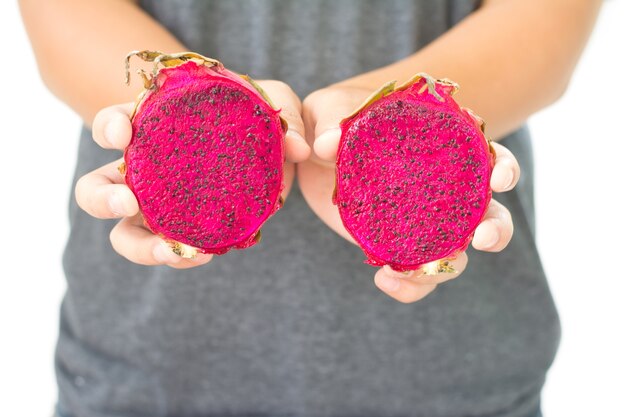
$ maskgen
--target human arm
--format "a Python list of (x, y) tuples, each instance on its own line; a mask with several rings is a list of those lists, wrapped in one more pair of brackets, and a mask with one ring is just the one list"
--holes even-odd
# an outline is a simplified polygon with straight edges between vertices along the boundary
[[(338, 123), (366, 98), (370, 93), (389, 80), (397, 80), (402, 83), (418, 72), (426, 72), (437, 77), (447, 77), (459, 83), (462, 88), (456, 97), (461, 105), (471, 108), (487, 121), (487, 135), (498, 139), (518, 127), (529, 115), (555, 101), (562, 94), (593, 25), (600, 4), (600, 0), (523, 0), (486, 0), (480, 9), (425, 48), (402, 60), (385, 67), (351, 78), (315, 92), (305, 99), (303, 114), (309, 141), (316, 151), (310, 160), (298, 166), (298, 177), (302, 191), (309, 204), (322, 220), (341, 235), (351, 241), (350, 237), (343, 227), (336, 208), (330, 201), (334, 184), (334, 163), (339, 139)], [(498, 251), (504, 248), (512, 236), (513, 226), (507, 209), (494, 201), (486, 217), (476, 231), (472, 246), (481, 250)], [(513, 156), (505, 148), (496, 146), (498, 157), (491, 182), (494, 192), (510, 190), (519, 176), (519, 168)], [(427, 292), (423, 286), (410, 291), (400, 288), (393, 291), (383, 290), (401, 301), (416, 301), (435, 288), (430, 283)], [(380, 277), (392, 275), (387, 267), (377, 272), (376, 283), (380, 284)]]
[(124, 84), (123, 60), (128, 51), (142, 49), (162, 50), (166, 52), (174, 52), (186, 50), (182, 43), (131, 0), (53, 0), (49, 1), (19, 0), (23, 20), (33, 48), (42, 79), (50, 91), (71, 107), (90, 126), (96, 113), (101, 109), (114, 104), (133, 101), (143, 85), (138, 77), (132, 77), (130, 88)]
[[(122, 150), (129, 142), (131, 136), (130, 115), (133, 105), (113, 105), (132, 101), (143, 88), (139, 77), (131, 77), (131, 87), (124, 86), (124, 58), (130, 50), (150, 49), (173, 53), (188, 49), (162, 26), (137, 6), (133, 0), (56, 0), (47, 2), (21, 0), (20, 5), (24, 22), (36, 56), (42, 78), (51, 91), (75, 110), (92, 129), (94, 138), (99, 145), (105, 148)], [(100, 218), (122, 218), (111, 234), (111, 243), (116, 251), (133, 262), (147, 265), (166, 264), (178, 267), (188, 267), (207, 262), (211, 256), (200, 256), (194, 261), (183, 260), (173, 255), (161, 240), (143, 227), (135, 197), (124, 183), (116, 168), (120, 161), (115, 161), (86, 175), (79, 180), (76, 189), (76, 198), (80, 206), (92, 216)], [(285, 166), (285, 195), (294, 177), (294, 163), (308, 157), (309, 150), (304, 140), (297, 137), (304, 135), (299, 98), (283, 83), (276, 81), (261, 81), (260, 83), (279, 108), (289, 125), (285, 147), (287, 162)]]
[[(389, 81), (394, 79), (401, 83), (409, 79), (417, 72), (425, 72), (437, 78), (450, 78), (462, 87), (454, 97), (462, 106), (470, 108), (487, 121), (487, 134), (496, 140), (518, 128), (530, 115), (554, 102), (564, 93), (595, 22), (602, 0), (484, 0), (479, 9), (428, 45), (410, 56), (389, 65), (348, 79), (331, 86), (360, 88), (372, 91)], [(316, 138), (327, 125), (316, 126)]]

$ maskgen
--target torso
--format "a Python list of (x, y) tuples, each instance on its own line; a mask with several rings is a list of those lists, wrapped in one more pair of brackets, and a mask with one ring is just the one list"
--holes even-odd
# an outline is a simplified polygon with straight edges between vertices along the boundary
[[(364, 264), (362, 251), (326, 227), (307, 207), (297, 186), (293, 188), (287, 204), (264, 226), (262, 243), (244, 251), (231, 251), (205, 266), (186, 271), (130, 264), (112, 251), (107, 235), (114, 222), (92, 219), (72, 203), (70, 211), (72, 230), (63, 259), (69, 288), (64, 300), (57, 358), (61, 409), (69, 415), (110, 416), (272, 415), (317, 416), (527, 416), (536, 411), (545, 374), (555, 354), (559, 336), (558, 320), (533, 238), (532, 167), (528, 132), (522, 129), (505, 140), (523, 165), (524, 178), (515, 191), (496, 197), (512, 211), (517, 232), (507, 250), (499, 254), (469, 252), (469, 267), (461, 278), (444, 285), (422, 301), (409, 305), (396, 303), (373, 285), (374, 268)], [(168, 0), (141, 2), (144, 8), (178, 36), (192, 50), (218, 58), (234, 70), (262, 78), (280, 79), (292, 85), (301, 98), (317, 88), (403, 58), (437, 37), (476, 7), (473, 1), (315, 1), (241, 0), (219, 1)], [(96, 147), (85, 130), (78, 156), (77, 177), (119, 156)]]

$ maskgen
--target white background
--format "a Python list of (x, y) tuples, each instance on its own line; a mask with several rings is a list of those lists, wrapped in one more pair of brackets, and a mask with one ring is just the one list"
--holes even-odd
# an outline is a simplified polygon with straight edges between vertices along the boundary
[[(625, 324), (626, 266), (620, 257), (625, 256), (626, 228), (625, 214), (626, 152), (626, 2), (613, 0), (606, 3), (595, 31), (566, 94), (560, 101), (531, 119), (536, 155), (538, 243), (562, 320), (563, 336), (556, 362), (549, 373), (543, 401), (545, 417), (578, 416), (626, 417), (626, 358)], [(5, 0), (0, 2), (1, 52), (0, 124), (1, 128), (0, 251), (2, 262), (0, 288), (0, 416), (48, 416), (56, 397), (53, 369), (53, 349), (57, 333), (58, 307), (65, 286), (60, 260), (68, 229), (66, 210), (80, 122), (68, 108), (49, 94), (39, 79), (33, 57), (14, 2)]]

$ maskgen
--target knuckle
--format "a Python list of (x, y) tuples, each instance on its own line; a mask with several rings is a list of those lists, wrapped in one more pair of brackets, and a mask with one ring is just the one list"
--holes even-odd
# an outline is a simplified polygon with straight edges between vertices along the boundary
[(92, 215), (95, 215), (94, 200), (94, 196), (89, 186), (90, 182), (89, 175), (91, 174), (87, 174), (80, 178), (77, 182), (74, 191), (76, 201), (79, 207), (83, 210)]

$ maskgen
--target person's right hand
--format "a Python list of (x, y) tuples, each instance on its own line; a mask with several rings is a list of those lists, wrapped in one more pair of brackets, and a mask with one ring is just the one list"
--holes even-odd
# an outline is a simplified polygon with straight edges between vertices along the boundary
[[(332, 202), (331, 196), (336, 185), (335, 172), (335, 163), (341, 134), (340, 121), (347, 116), (375, 90), (350, 85), (350, 80), (312, 92), (303, 102), (303, 115), (309, 139), (314, 152), (308, 163), (298, 164), (298, 179), (303, 196), (312, 209), (329, 227), (352, 243), (357, 243), (344, 226), (336, 206)], [(378, 269), (373, 280), (378, 288), (391, 297), (403, 303), (416, 302), (429, 294), (441, 283), (458, 277), (464, 271), (468, 261), (467, 255), (463, 252), (449, 261), (456, 273), (438, 272), (433, 275), (427, 275), (423, 268), (405, 272), (398, 272), (387, 266)], [(492, 199), (486, 212), (473, 237), (472, 244), (475, 249), (490, 252), (498, 252), (504, 249), (511, 240), (514, 228), (510, 213), (506, 207)], [(491, 178), (491, 187), (494, 192), (503, 192), (511, 190), (516, 184), (520, 176), (520, 167), (514, 155), (503, 146), (497, 143), (492, 143), (496, 155), (495, 164)]]
[[(132, 262), (143, 265), (167, 265), (177, 268), (188, 268), (204, 264), (211, 260), (212, 254), (198, 254), (194, 259), (184, 259), (172, 252), (168, 244), (144, 226), (137, 201), (131, 190), (125, 185), (124, 180), (117, 167), (124, 161), (120, 159), (95, 170), (80, 178), (76, 186), (75, 194), (78, 205), (90, 215), (102, 219), (122, 218), (110, 233), (110, 241), (115, 251)], [(286, 135), (285, 147), (286, 159), (283, 198), (285, 198), (290, 189), (295, 174), (294, 163), (308, 159), (310, 149), (304, 139), (304, 126), (301, 116), (301, 102), (295, 93), (284, 82), (270, 81), (256, 81), (266, 92), (277, 107), (281, 109), (281, 116), (287, 121), (289, 128)], [(102, 148), (123, 150), (129, 143), (132, 135), (132, 128), (130, 118), (134, 105), (130, 103), (108, 107), (98, 112), (93, 123), (93, 138)]]

